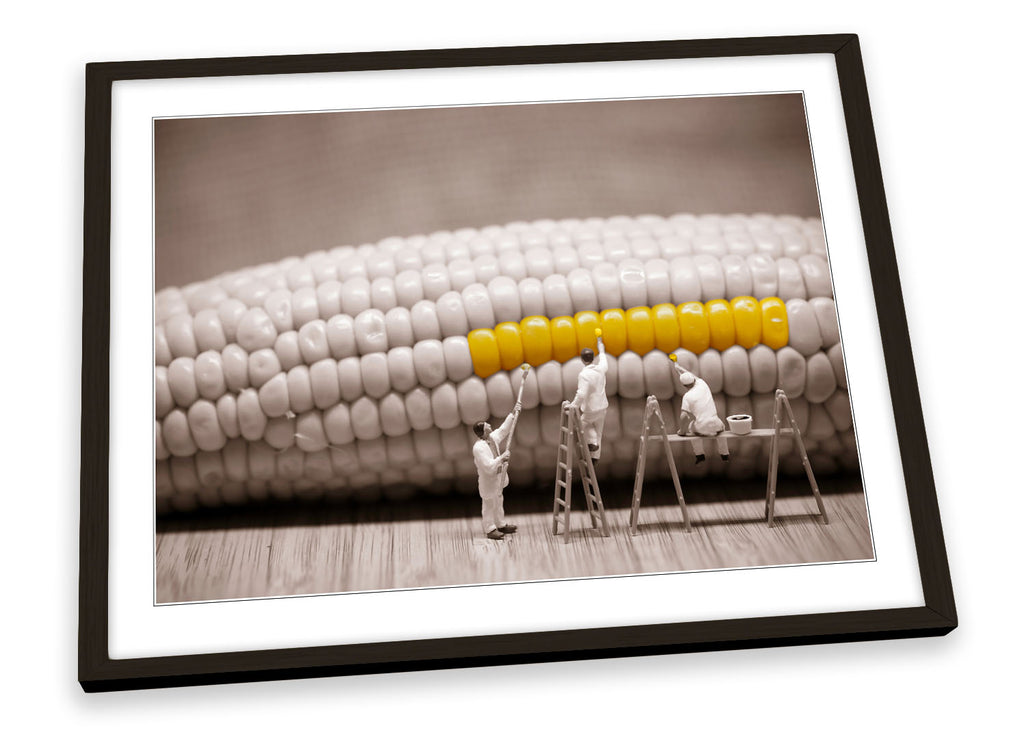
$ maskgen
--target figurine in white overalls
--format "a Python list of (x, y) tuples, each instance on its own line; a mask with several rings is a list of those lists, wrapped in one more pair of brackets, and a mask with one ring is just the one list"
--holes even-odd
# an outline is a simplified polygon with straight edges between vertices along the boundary
[(509, 483), (507, 470), (510, 454), (510, 450), (500, 451), (501, 444), (507, 437), (522, 406), (518, 401), (513, 410), (498, 428), (492, 429), (488, 422), (479, 422), (474, 425), (474, 431), (479, 439), (474, 443), (472, 451), (474, 460), (478, 473), (478, 488), (482, 501), (482, 516), (485, 535), (490, 539), (501, 540), (505, 534), (514, 533), (517, 529), (516, 525), (506, 523), (503, 506), (503, 490)]
[(581, 359), (584, 365), (578, 377), (578, 390), (573, 400), (569, 403), (571, 407), (581, 409), (581, 424), (584, 438), (591, 455), (592, 464), (596, 466), (601, 454), (601, 442), (608, 404), (606, 393), (606, 377), (608, 366), (601, 330), (597, 328), (596, 333), (599, 356), (595, 362), (594, 351), (585, 347), (581, 352)]
[[(722, 460), (729, 461), (729, 452), (727, 440), (719, 435), (726, 427), (719, 417), (712, 393), (706, 382), (677, 363), (673, 363), (684, 390), (681, 405), (678, 434), (682, 435), (716, 436), (716, 444)], [(703, 441), (697, 439), (692, 443), (698, 465), (705, 460)], [(670, 357), (675, 361), (674, 355)]]

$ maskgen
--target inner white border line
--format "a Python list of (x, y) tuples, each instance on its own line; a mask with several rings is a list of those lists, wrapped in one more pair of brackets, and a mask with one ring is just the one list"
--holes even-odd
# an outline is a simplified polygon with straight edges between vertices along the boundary
[[(152, 221), (154, 264), (156, 251), (155, 234), (155, 186), (155, 122), (159, 120), (191, 120), (212, 118), (305, 115), (435, 109), (455, 109), (469, 107), (504, 107), (524, 105), (546, 105), (603, 102), (628, 102), (754, 96), (799, 95), (805, 116), (804, 122), (811, 152), (812, 170), (815, 181), (815, 191), (820, 213), (820, 197), (818, 190), (813, 147), (810, 135), (803, 90), (772, 90), (774, 91), (651, 97), (594, 98), (559, 100), (537, 100), (513, 102), (484, 102), (465, 105), (361, 108), (294, 111), (277, 111), (237, 114), (212, 114), (172, 117), (153, 117), (153, 176), (151, 180), (153, 209)], [(437, 586), (408, 587), (317, 592), (313, 593), (224, 598), (166, 602), (157, 602), (156, 549), (156, 526), (154, 517), (153, 552), (153, 606), (173, 606), (271, 599), (304, 598), (316, 596), (330, 596), (458, 588), (469, 586), (510, 585), (529, 583), (548, 583), (565, 580), (616, 578), (651, 575), (668, 575), (698, 573), (723, 572), (741, 569), (762, 569), (809, 565), (826, 565), (876, 561), (877, 555), (861, 559), (810, 561), (801, 563), (680, 570), (646, 571), (626, 574), (579, 576), (498, 581), (485, 581)], [(869, 536), (874, 554), (874, 541), (871, 529), (870, 510), (867, 506), (867, 492), (861, 477), (861, 484), (867, 510)], [(152, 306), (155, 325), (155, 299)], [(830, 280), (832, 284), (831, 266), (829, 262)]]

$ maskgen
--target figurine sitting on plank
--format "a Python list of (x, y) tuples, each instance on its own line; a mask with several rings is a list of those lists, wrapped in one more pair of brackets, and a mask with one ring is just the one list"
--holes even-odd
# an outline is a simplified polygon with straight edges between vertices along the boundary
[[(716, 436), (716, 444), (722, 460), (729, 461), (729, 452), (727, 440), (719, 435), (725, 429), (725, 425), (719, 417), (712, 393), (706, 382), (678, 364), (675, 355), (670, 356), (684, 390), (681, 405), (678, 434), (682, 436), (692, 435), (707, 436)], [(697, 464), (705, 461), (703, 440), (696, 439), (692, 442)]]

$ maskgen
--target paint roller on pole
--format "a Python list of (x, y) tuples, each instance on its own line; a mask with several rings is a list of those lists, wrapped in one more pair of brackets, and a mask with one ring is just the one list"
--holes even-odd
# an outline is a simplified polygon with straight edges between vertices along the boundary
[[(516, 400), (516, 405), (521, 406), (523, 392), (528, 374), (530, 370), (529, 364), (524, 363), (521, 367), (522, 373), (522, 377)], [(518, 413), (514, 415), (509, 432), (505, 448), (506, 452), (510, 450), (514, 433), (518, 419)]]

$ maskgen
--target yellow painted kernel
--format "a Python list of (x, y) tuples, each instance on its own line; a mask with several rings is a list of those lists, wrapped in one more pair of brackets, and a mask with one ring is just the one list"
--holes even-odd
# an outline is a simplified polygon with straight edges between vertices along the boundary
[(664, 303), (651, 308), (654, 332), (655, 346), (660, 350), (667, 353), (680, 346), (679, 333), (679, 324), (676, 306), (668, 303)]
[(707, 350), (710, 344), (710, 330), (704, 305), (700, 302), (690, 302), (679, 306), (677, 311), (680, 335), (680, 346), (698, 355)]
[(597, 351), (597, 339), (594, 331), (601, 327), (601, 322), (600, 317), (596, 312), (588, 311), (576, 312), (574, 319), (576, 324), (577, 341), (578, 349), (581, 351), (586, 348)]
[(762, 328), (761, 304), (754, 297), (746, 296), (735, 297), (731, 302), (733, 319), (735, 327), (735, 342), (748, 350), (761, 342)]
[(523, 354), (526, 363), (536, 367), (551, 360), (552, 356), (552, 343), (550, 323), (546, 316), (535, 315), (523, 319), (520, 324), (522, 335)]
[(497, 341), (494, 332), (489, 329), (475, 329), (469, 333), (467, 340), (475, 373), (482, 378), (486, 378), (501, 369), (501, 364)]
[(615, 308), (603, 310), (600, 314), (600, 327), (603, 332), (602, 338), (607, 352), (614, 356), (618, 356), (627, 349), (628, 341), (625, 313), (622, 309)]
[(554, 318), (550, 321), (552, 350), (552, 356), (556, 361), (563, 363), (578, 355), (577, 328), (572, 317), (563, 316)]
[(769, 297), (761, 300), (760, 305), (762, 316), (762, 342), (771, 348), (776, 350), (788, 344), (788, 320), (785, 303), (777, 297)]
[(501, 368), (506, 371), (519, 367), (524, 361), (523, 347), (519, 324), (515, 322), (504, 322), (497, 325), (494, 330), (501, 361)]
[(642, 356), (652, 350), (655, 345), (655, 337), (653, 320), (650, 308), (642, 306), (638, 306), (627, 310), (625, 315), (627, 335), (627, 343), (628, 349)]
[(708, 302), (705, 306), (710, 334), (710, 346), (721, 352), (735, 344), (735, 327), (731, 310), (730, 304), (722, 298)]
[(788, 320), (785, 303), (775, 296), (760, 301), (750, 296), (739, 296), (730, 301), (690, 302), (678, 306), (667, 303), (652, 307), (638, 306), (628, 310), (608, 309), (601, 312), (581, 311), (572, 317), (562, 316), (549, 319), (542, 315), (529, 316), (519, 323), (503, 322), (491, 330), (474, 330), (469, 335), (471, 355), (476, 373), (485, 378), (500, 369), (511, 370), (525, 362), (535, 367), (553, 359), (563, 364), (585, 348), (597, 349), (597, 335), (603, 332), (605, 347), (611, 355), (617, 356), (628, 349), (642, 356), (657, 348), (667, 354), (680, 346), (698, 355), (711, 347), (722, 352), (736, 344), (748, 350), (762, 342), (775, 350), (788, 344)]

